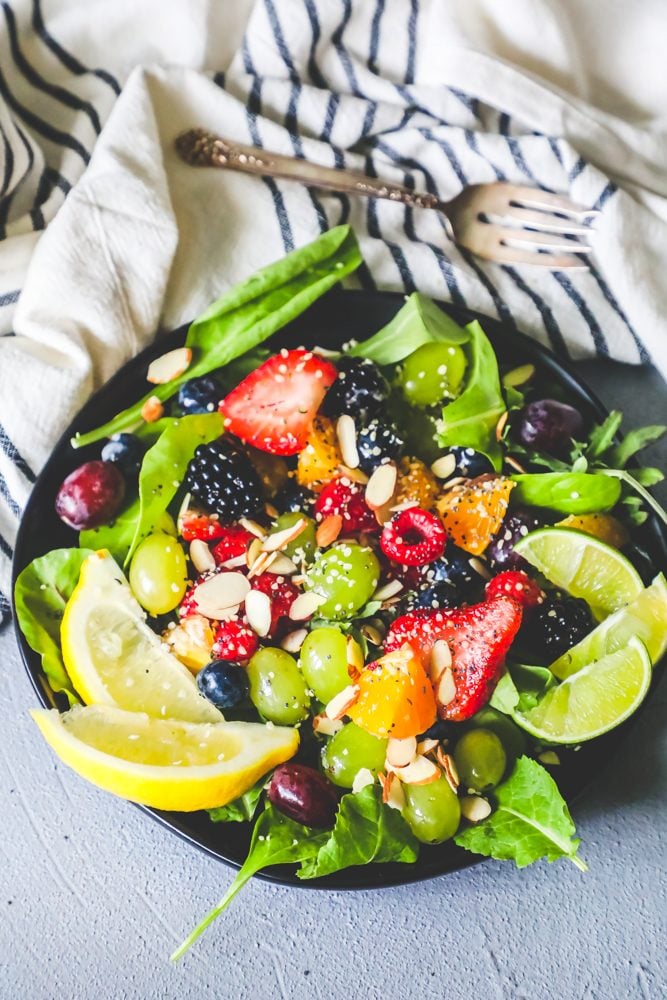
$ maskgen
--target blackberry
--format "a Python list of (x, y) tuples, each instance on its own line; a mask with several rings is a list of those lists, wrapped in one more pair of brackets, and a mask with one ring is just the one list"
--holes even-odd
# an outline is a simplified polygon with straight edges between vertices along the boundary
[(403, 452), (405, 443), (394, 424), (377, 419), (373, 419), (360, 430), (357, 435), (357, 447), (361, 469), (369, 475), (381, 464), (400, 458)]
[(178, 395), (178, 403), (182, 411), (187, 414), (214, 412), (218, 409), (218, 405), (223, 395), (222, 389), (216, 380), (211, 375), (205, 375), (200, 377), (191, 379), (186, 382), (180, 387)]
[(222, 520), (231, 521), (243, 516), (254, 515), (263, 504), (261, 483), (258, 475), (244, 454), (226, 435), (209, 443), (198, 446), (186, 472), (185, 486), (195, 500), (209, 512), (218, 514)]
[(325, 396), (321, 410), (327, 416), (334, 419), (343, 414), (348, 414), (354, 417), (358, 426), (364, 426), (374, 417), (378, 416), (384, 407), (389, 395), (389, 385), (377, 365), (366, 359), (347, 356), (340, 359), (336, 364), (338, 377)]
[(128, 480), (137, 479), (142, 462), (145, 449), (139, 438), (132, 434), (126, 433), (120, 433), (112, 436), (102, 449), (101, 454), (101, 460), (114, 463)]
[(272, 502), (275, 507), (282, 513), (293, 512), (308, 512), (317, 497), (309, 490), (299, 485), (293, 479), (289, 479), (279, 492), (273, 497)]
[(520, 637), (522, 645), (530, 646), (550, 662), (559, 657), (578, 642), (594, 628), (594, 624), (591, 613), (585, 601), (570, 596), (559, 591), (548, 593), (543, 603), (535, 608), (522, 626)]
[(487, 553), (493, 567), (497, 570), (526, 570), (530, 568), (525, 560), (514, 551), (514, 545), (522, 537), (541, 526), (541, 521), (533, 511), (527, 508), (515, 510), (506, 516), (498, 532), (489, 545)]

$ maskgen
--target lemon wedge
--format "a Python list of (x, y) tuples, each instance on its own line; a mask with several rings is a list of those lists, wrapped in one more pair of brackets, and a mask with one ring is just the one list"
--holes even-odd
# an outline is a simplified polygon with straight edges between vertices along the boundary
[(132, 711), (144, 712), (156, 718), (180, 719), (195, 723), (220, 723), (224, 715), (200, 694), (193, 676), (146, 623), (144, 613), (132, 593), (125, 577), (107, 550), (100, 550), (89, 557), (83, 564), (78, 584), (66, 606), (61, 626), (61, 640), (63, 659), (68, 674), (81, 699), (88, 704), (109, 705)]
[(33, 710), (31, 714), (47, 742), (64, 763), (90, 782), (122, 798), (162, 810), (187, 812), (221, 806), (242, 794), (272, 768), (294, 756), (299, 743), (298, 731), (291, 728), (244, 722), (193, 723), (180, 720), (152, 718), (145, 713), (131, 712), (105, 705), (74, 707), (64, 715), (55, 710)]

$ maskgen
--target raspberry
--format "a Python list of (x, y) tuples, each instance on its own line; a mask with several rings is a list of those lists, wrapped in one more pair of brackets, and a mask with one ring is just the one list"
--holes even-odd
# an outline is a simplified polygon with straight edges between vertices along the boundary
[(245, 662), (251, 658), (257, 650), (259, 645), (258, 638), (244, 616), (220, 623), (216, 631), (214, 644), (211, 653), (213, 658), (230, 661)]
[(418, 507), (410, 507), (398, 513), (383, 529), (380, 541), (382, 550), (387, 557), (397, 562), (411, 566), (424, 565), (442, 557), (444, 551), (447, 537), (440, 520), (434, 515)]
[(320, 493), (315, 504), (314, 510), (318, 521), (335, 514), (342, 516), (342, 535), (349, 535), (355, 533), (376, 531), (379, 527), (375, 516), (365, 502), (363, 488), (358, 484), (344, 477), (330, 482)]
[(189, 542), (195, 540), (212, 541), (222, 537), (225, 530), (224, 526), (216, 518), (212, 518), (203, 512), (191, 509), (185, 512), (180, 518), (180, 532), (183, 540)]
[(300, 592), (289, 580), (282, 576), (266, 572), (252, 579), (252, 589), (260, 591), (268, 596), (271, 601), (271, 617), (270, 636), (275, 637), (279, 631), (284, 619), (288, 618), (292, 604)]
[(252, 540), (254, 536), (243, 527), (235, 525), (229, 526), (221, 526), (221, 534), (218, 536), (219, 540), (212, 550), (213, 555), (217, 565), (244, 555), (249, 544)]
[(488, 600), (500, 596), (508, 596), (514, 599), (524, 607), (529, 608), (535, 607), (544, 602), (544, 594), (538, 584), (522, 571), (509, 570), (500, 573), (486, 584), (485, 592)]

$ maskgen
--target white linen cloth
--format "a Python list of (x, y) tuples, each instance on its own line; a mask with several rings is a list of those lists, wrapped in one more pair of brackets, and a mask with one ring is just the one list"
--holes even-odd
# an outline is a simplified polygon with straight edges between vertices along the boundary
[[(654, 119), (625, 104), (626, 121), (611, 115), (607, 91), (596, 107), (584, 72), (567, 74), (567, 46), (572, 44), (581, 70), (583, 48), (573, 43), (574, 2), (518, 0), (491, 15), (491, 4), (408, 0), (259, 0), (238, 4), (152, 0), (87, 3), (59, 0), (8, 0), (0, 16), (0, 410), (0, 615), (8, 610), (10, 558), (20, 511), (58, 435), (89, 394), (156, 334), (192, 319), (229, 285), (342, 220), (354, 225), (366, 262), (351, 283), (403, 291), (416, 289), (499, 318), (571, 357), (606, 355), (631, 364), (652, 361), (667, 374), (667, 135), (658, 100)], [(466, 183), (506, 179), (566, 192), (575, 200), (604, 210), (597, 226), (596, 257), (590, 272), (555, 273), (483, 263), (449, 243), (437, 213), (412, 211), (395, 204), (313, 193), (298, 185), (187, 167), (176, 158), (172, 142), (181, 129), (202, 124), (226, 136), (328, 164), (352, 167), (451, 197)], [(659, 61), (644, 92), (651, 97), (664, 80)], [(655, 21), (645, 24), (642, 39), (657, 31)], [(617, 12), (616, 33), (626, 30)]]

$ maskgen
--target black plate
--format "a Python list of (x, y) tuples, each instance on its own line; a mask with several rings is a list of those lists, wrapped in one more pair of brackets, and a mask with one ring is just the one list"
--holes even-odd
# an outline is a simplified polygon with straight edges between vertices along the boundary
[[(159, 337), (152, 346), (132, 360), (89, 400), (61, 439), (37, 481), (26, 508), (17, 538), (13, 571), (15, 577), (34, 558), (54, 548), (78, 545), (76, 533), (65, 526), (54, 513), (54, 497), (64, 477), (81, 463), (99, 457), (100, 443), (74, 452), (68, 443), (73, 434), (100, 425), (144, 394), (146, 368), (152, 359), (184, 342), (186, 327)], [(314, 304), (306, 313), (272, 338), (271, 347), (310, 345), (334, 348), (351, 339), (365, 339), (386, 324), (404, 303), (402, 295), (335, 290)], [(566, 365), (537, 343), (491, 319), (444, 304), (443, 308), (462, 324), (479, 317), (503, 364), (511, 366), (531, 362), (538, 367), (542, 386), (551, 394), (566, 398), (579, 407), (587, 421), (599, 420), (608, 413), (597, 398)], [(308, 888), (360, 889), (385, 887), (423, 880), (475, 864), (481, 859), (449, 843), (435, 847), (422, 847), (420, 858), (414, 865), (384, 864), (353, 868), (313, 882), (298, 881), (291, 866), (279, 866), (260, 876), (274, 882)], [(213, 824), (205, 813), (170, 813), (139, 807), (173, 832), (215, 857), (238, 868), (248, 852), (250, 824)], [(628, 723), (577, 751), (563, 753), (557, 781), (568, 802), (572, 802), (608, 760), (627, 732)], [(40, 659), (17, 629), (18, 641), (23, 661), (42, 706), (60, 707), (42, 672)], [(657, 522), (649, 521), (642, 531), (645, 544), (660, 569), (667, 566), (667, 536)]]

